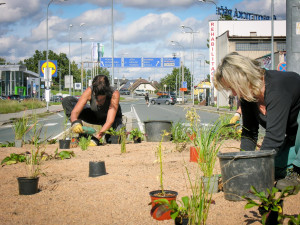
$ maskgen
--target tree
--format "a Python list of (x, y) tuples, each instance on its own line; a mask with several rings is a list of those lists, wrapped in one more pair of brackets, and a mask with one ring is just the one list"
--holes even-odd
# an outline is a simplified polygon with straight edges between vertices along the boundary
[[(168, 75), (161, 79), (159, 88), (162, 89), (163, 89), (164, 85), (166, 85), (171, 88), (170, 89), (171, 91), (175, 91), (176, 87), (176, 76), (177, 78), (177, 87), (181, 87), (182, 79), (181, 68), (175, 68), (174, 67), (171, 74), (166, 74)], [(190, 90), (191, 88), (191, 75), (190, 70), (186, 67), (184, 67), (184, 81), (187, 81), (187, 89)], [(179, 69), (180, 69), (180, 73), (179, 70)]]

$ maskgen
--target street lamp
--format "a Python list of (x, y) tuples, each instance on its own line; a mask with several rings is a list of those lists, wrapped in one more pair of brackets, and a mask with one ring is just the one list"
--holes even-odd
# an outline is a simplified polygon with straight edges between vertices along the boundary
[(184, 28), (191, 30), (187, 32), (188, 31), (182, 31), (185, 33), (190, 33), (192, 36), (192, 77), (191, 75), (192, 83), (192, 103), (194, 106), (194, 34), (199, 32), (194, 32), (194, 30), (190, 27), (188, 27), (184, 25), (180, 26), (183, 28), (181, 29), (186, 29)]
[(83, 68), (82, 53), (82, 37), (79, 38), (81, 42), (81, 94), (83, 94)]
[[(177, 45), (181, 47), (182, 48), (181, 57), (181, 64), (180, 62), (182, 69), (182, 83), (181, 87), (182, 87), (184, 80), (184, 66), (183, 61), (184, 63), (183, 58), (184, 47), (179, 43), (180, 42), (175, 41), (171, 41), (172, 45)], [(181, 95), (182, 99), (182, 104), (184, 104), (184, 91), (182, 91), (182, 97)]]
[(69, 89), (69, 95), (71, 96), (72, 95), (71, 92), (71, 83), (72, 85), (71, 76), (71, 61), (70, 46), (70, 33), (71, 27), (74, 25), (70, 24), (69, 27), (69, 83), (70, 81), (69, 86), (70, 84)]
[[(203, 56), (204, 60), (203, 61), (203, 70), (204, 80), (205, 78), (205, 55), (204, 55), (200, 53), (198, 53), (199, 56)], [(200, 74), (201, 72), (201, 60), (200, 59), (197, 61), (200, 61)], [(201, 79), (200, 78), (200, 80), (201, 80)]]
[[(216, 61), (217, 62), (216, 65), (217, 67), (219, 60), (219, 20), (217, 20), (217, 33), (216, 46), (217, 46), (216, 50), (217, 54)], [(212, 91), (211, 98), (212, 103), (214, 103), (214, 88), (212, 78), (211, 80), (211, 87)], [(207, 3), (211, 3), (215, 5), (217, 10), (217, 5), (214, 1), (210, 0), (197, 0), (200, 2)], [(217, 91), (217, 110), (219, 110), (219, 91)]]
[[(82, 37), (79, 38), (81, 42), (81, 94), (83, 94), (83, 68), (82, 53), (82, 40), (83, 42)], [(85, 25), (85, 23), (81, 23), (80, 26), (81, 27)]]

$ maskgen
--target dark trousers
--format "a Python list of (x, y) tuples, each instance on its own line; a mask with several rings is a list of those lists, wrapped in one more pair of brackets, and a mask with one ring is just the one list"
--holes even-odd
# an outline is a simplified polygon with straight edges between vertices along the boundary
[[(107, 121), (105, 120), (99, 120), (97, 117), (97, 112), (92, 111), (90, 107), (90, 105), (86, 104), (83, 109), (78, 118), (85, 122), (96, 125), (105, 125), (103, 124)], [(70, 118), (71, 114), (71, 113), (73, 110), (78, 101), (79, 100), (72, 96), (68, 96), (68, 97), (63, 98), (62, 103), (63, 108), (67, 117)], [(122, 118), (118, 117), (116, 117), (112, 125), (112, 128), (118, 131), (119, 130), (124, 126), (122, 123)], [(110, 143), (110, 135), (106, 134), (105, 136), (106, 142)]]

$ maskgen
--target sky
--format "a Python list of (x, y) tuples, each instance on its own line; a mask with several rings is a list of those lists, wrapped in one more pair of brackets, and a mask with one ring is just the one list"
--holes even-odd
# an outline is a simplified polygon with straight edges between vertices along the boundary
[[(91, 46), (93, 41), (104, 45), (104, 57), (112, 57), (112, 3), (113, 5), (114, 57), (172, 57), (174, 53), (178, 56), (182, 53), (185, 65), (192, 71), (192, 48), (194, 52), (194, 76), (196, 82), (204, 78), (205, 74), (209, 73), (208, 65), (203, 66), (203, 59), (209, 60), (209, 51), (207, 47), (208, 29), (208, 21), (218, 19), (215, 4), (229, 9), (271, 16), (271, 0), (214, 0), (214, 4), (208, 1), (204, 3), (199, 0), (77, 0), (53, 0), (48, 7), (50, 0), (0, 0), (0, 3), (7, 3), (0, 6), (0, 56), (12, 63), (16, 63), (34, 55), (35, 50), (43, 51), (47, 49), (46, 21), (48, 8), (48, 49), (58, 53), (66, 53), (69, 58), (80, 65), (81, 59), (81, 49), (83, 61), (91, 61)], [(120, 78), (135, 79), (141, 77), (145, 79), (158, 81), (172, 71), (172, 69), (160, 68), (114, 68), (114, 78)], [(274, 12), (278, 20), (284, 20), (286, 16), (286, 0), (274, 0)], [(194, 30), (194, 45), (192, 45), (192, 33), (183, 33), (190, 30)], [(176, 41), (183, 47), (172, 45), (170, 41)], [(192, 28), (182, 30), (181, 25)], [(83, 40), (81, 45), (80, 36)]]

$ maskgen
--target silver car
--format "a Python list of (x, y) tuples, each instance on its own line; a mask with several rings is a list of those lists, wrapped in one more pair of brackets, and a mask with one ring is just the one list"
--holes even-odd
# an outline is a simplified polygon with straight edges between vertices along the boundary
[(176, 103), (176, 99), (173, 97), (169, 95), (162, 95), (160, 96), (156, 97), (158, 98), (153, 98), (149, 101), (153, 104), (165, 104), (167, 105), (172, 104), (172, 105)]

